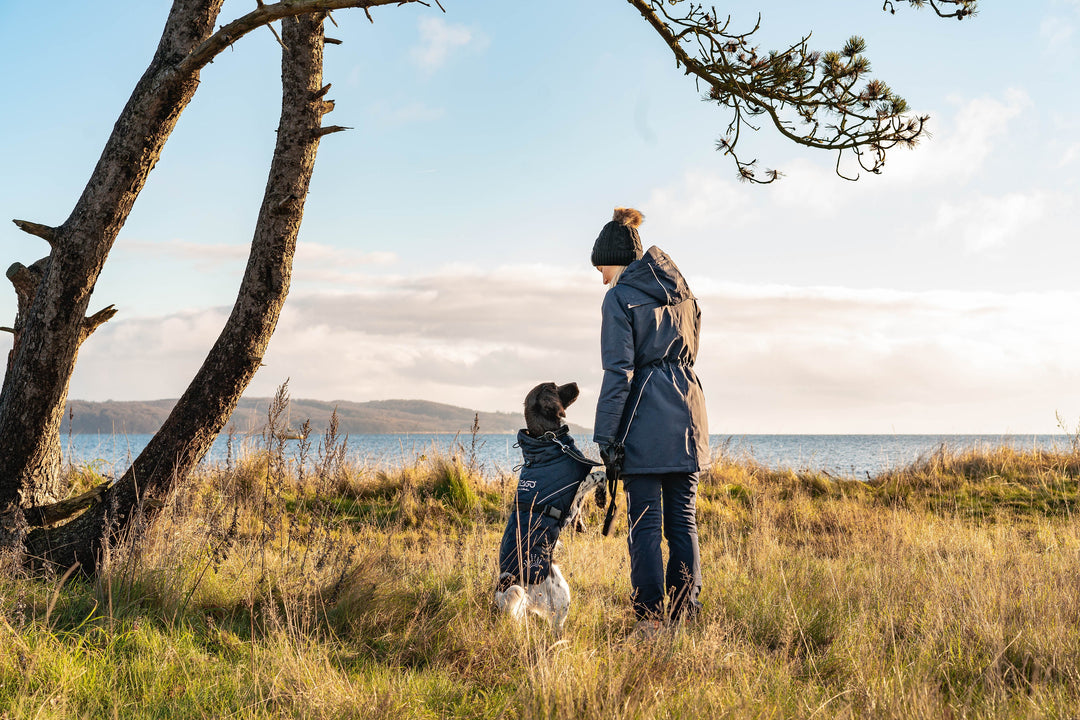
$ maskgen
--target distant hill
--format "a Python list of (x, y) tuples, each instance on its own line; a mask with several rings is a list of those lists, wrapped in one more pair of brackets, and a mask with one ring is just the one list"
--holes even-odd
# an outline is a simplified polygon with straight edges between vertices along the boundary
[[(469, 434), (476, 410), (421, 400), (388, 400), (361, 402), (292, 399), (287, 414), (288, 427), (296, 430), (308, 419), (313, 432), (320, 433), (326, 429), (332, 411), (337, 408), (340, 432), (354, 434), (446, 432)], [(115, 401), (95, 402), (76, 400), (70, 401), (61, 428), (62, 433), (69, 432), (69, 418), (73, 418), (72, 433), (119, 433), (138, 434), (156, 432), (176, 402), (175, 398), (149, 401)], [(230, 419), (230, 425), (238, 432), (257, 431), (265, 425), (270, 398), (243, 398)], [(525, 424), (521, 413), (479, 412), (479, 428), (482, 433), (515, 433)], [(579, 426), (571, 426), (576, 434), (587, 432)]]

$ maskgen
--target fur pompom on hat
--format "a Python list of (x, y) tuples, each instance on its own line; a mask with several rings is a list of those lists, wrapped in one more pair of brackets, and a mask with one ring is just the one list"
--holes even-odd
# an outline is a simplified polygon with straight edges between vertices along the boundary
[(593, 266), (625, 266), (641, 258), (643, 254), (641, 241), (637, 229), (643, 222), (645, 216), (639, 211), (632, 208), (615, 208), (613, 219), (603, 227), (592, 248), (591, 261)]

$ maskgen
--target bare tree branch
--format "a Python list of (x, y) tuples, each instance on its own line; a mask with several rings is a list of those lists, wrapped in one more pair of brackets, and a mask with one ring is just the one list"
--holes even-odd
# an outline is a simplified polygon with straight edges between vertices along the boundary
[(315, 132), (316, 136), (321, 138), (326, 135), (353, 129), (349, 127), (339, 126), (328, 126), (319, 128)]
[(267, 23), (266, 26), (271, 32), (280, 46), (284, 49), (288, 49), (285, 45), (277, 31), (274, 27), (272, 23)]
[(52, 227), (27, 221), (15, 219), (13, 222), (17, 227), (27, 233), (41, 238), (45, 240), (51, 245), (55, 245), (55, 236), (56, 230)]
[(372, 7), (388, 5), (401, 5), (421, 2), (421, 0), (282, 0), (269, 6), (260, 2), (255, 10), (221, 27), (178, 64), (177, 71), (182, 74), (192, 73), (202, 68), (221, 52), (237, 40), (255, 29), (286, 17), (292, 17), (315, 12), (349, 8), (362, 8), (367, 12)]
[(114, 305), (110, 305), (105, 308), (84, 319), (81, 342), (86, 340), (98, 327), (114, 317), (118, 311)]
[(25, 512), (27, 524), (32, 527), (40, 527), (52, 524), (68, 518), (88, 507), (101, 497), (111, 484), (111, 481), (106, 481), (77, 496), (54, 503), (41, 506), (27, 508)]
[(6, 276), (13, 285), (15, 289), (17, 296), (27, 300), (31, 298), (36, 290), (41, 278), (41, 274), (32, 272), (29, 268), (21, 263), (17, 262), (11, 265), (6, 272)]

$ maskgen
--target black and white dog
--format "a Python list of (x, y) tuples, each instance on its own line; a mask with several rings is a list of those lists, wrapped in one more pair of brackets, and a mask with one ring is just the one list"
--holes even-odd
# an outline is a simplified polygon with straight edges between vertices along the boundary
[(519, 481), (499, 553), (500, 574), (494, 600), (499, 609), (519, 620), (531, 612), (547, 619), (556, 632), (561, 632), (570, 604), (570, 589), (558, 566), (551, 560), (562, 529), (579, 521), (581, 508), (587, 495), (607, 480), (603, 470), (594, 470), (599, 464), (588, 459), (577, 449), (564, 421), (566, 408), (577, 399), (579, 392), (576, 382), (560, 385), (550, 382), (538, 385), (529, 392), (525, 401), (526, 429), (519, 431), (517, 440), (523, 455)]

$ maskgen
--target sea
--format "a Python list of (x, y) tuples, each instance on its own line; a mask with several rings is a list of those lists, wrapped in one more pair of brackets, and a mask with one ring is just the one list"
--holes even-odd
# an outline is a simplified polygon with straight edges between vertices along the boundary
[[(837, 477), (869, 479), (888, 469), (902, 467), (941, 448), (960, 449), (1006, 445), (1019, 449), (1069, 449), (1075, 438), (1065, 435), (711, 435), (714, 454), (737, 459), (751, 459), (768, 467), (823, 470)], [(513, 434), (487, 434), (469, 435), (406, 433), (353, 435), (346, 438), (348, 459), (372, 467), (388, 467), (416, 463), (437, 455), (456, 454), (492, 479), (516, 472), (522, 458)], [(151, 434), (72, 434), (61, 438), (65, 462), (89, 468), (104, 476), (114, 477), (123, 472), (150, 440)], [(226, 465), (247, 454), (259, 452), (266, 447), (263, 437), (221, 434), (203, 461), (204, 465)], [(589, 457), (599, 460), (598, 448), (585, 437), (575, 436), (579, 448)], [(285, 455), (297, 462), (302, 451), (298, 439), (285, 442)], [(310, 463), (316, 458), (321, 440), (312, 436), (307, 456)]]

